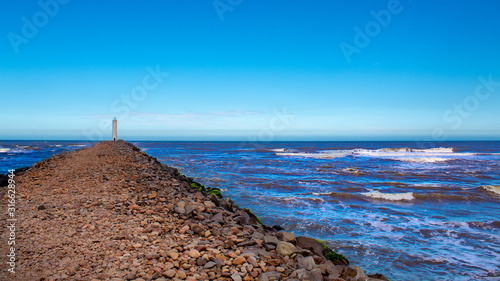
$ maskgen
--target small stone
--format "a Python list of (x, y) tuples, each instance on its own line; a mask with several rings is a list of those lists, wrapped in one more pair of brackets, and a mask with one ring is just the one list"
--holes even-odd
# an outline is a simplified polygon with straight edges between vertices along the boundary
[(239, 256), (235, 258), (232, 263), (235, 265), (239, 265), (245, 263), (246, 261), (246, 259), (244, 257), (240, 256)]
[(202, 226), (195, 224), (191, 225), (191, 230), (198, 234), (199, 234), (204, 231), (204, 228)]
[(247, 262), (251, 264), (253, 267), (257, 267), (259, 266), (255, 258), (256, 257), (251, 256), (247, 258)]
[(177, 250), (172, 250), (168, 252), (167, 251), (168, 256), (173, 260), (177, 260), (179, 256), (179, 252), (178, 254)]
[(148, 196), (149, 199), (152, 199), (156, 197), (157, 195), (155, 191), (151, 192)]
[(185, 208), (186, 204), (186, 202), (185, 201), (181, 201), (176, 204), (177, 206), (177, 207), (181, 208)]
[(229, 256), (231, 258), (236, 258), (237, 256), (238, 255), (234, 252), (230, 252), (226, 255)]
[(196, 258), (195, 259), (200, 257), (201, 255), (199, 251), (195, 249), (191, 249), (189, 252), (189, 256), (191, 256), (192, 258)]
[(215, 204), (211, 201), (205, 201), (204, 204), (206, 207), (211, 208), (215, 207)]
[(175, 276), (176, 272), (176, 270), (172, 269), (170, 269), (163, 273), (163, 274), (165, 277), (172, 278)]
[(242, 280), (241, 276), (237, 273), (235, 273), (231, 275), (231, 277), (233, 280), (234, 281), (242, 281)]
[(203, 266), (207, 263), (207, 259), (205, 258), (200, 258), (202, 259), (198, 259), (196, 262), (197, 265), (199, 266)]
[(262, 281), (279, 280), (280, 278), (280, 273), (276, 271), (270, 271), (262, 274), (259, 280)]
[(136, 271), (132, 271), (130, 272), (126, 275), (126, 279), (129, 280), (137, 279), (136, 278)]
[(215, 264), (217, 263), (210, 261), (208, 262), (204, 265), (205, 270), (206, 269), (209, 269), (217, 265)]
[(175, 207), (174, 211), (179, 214), (185, 214), (185, 209), (180, 207)]

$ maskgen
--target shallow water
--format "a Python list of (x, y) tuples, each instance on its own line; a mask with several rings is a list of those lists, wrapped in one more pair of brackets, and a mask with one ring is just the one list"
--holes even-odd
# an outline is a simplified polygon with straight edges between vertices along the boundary
[[(251, 208), (265, 224), (280, 225), (288, 230), (326, 240), (334, 250), (347, 256), (352, 263), (359, 264), (369, 273), (381, 272), (392, 280), (472, 280), (500, 277), (500, 142), (455, 142), (439, 143), (440, 148), (422, 149), (410, 142), (296, 142), (243, 144), (236, 142), (132, 142), (139, 147), (162, 162), (179, 168), (181, 173), (194, 177), (204, 185), (220, 188), (240, 206)], [(16, 151), (10, 142), (0, 142), (0, 168), (4, 170), (29, 165), (59, 151), (72, 150), (77, 143), (40, 143), (24, 142), (16, 145), (32, 145), (32, 149)]]

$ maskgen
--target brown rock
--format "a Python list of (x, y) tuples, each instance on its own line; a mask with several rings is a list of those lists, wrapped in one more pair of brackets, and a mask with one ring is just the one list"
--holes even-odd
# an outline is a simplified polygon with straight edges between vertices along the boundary
[(195, 258), (195, 259), (200, 257), (201, 255), (199, 251), (195, 249), (191, 249), (188, 254), (193, 258)]
[(246, 261), (246, 259), (244, 257), (240, 256), (239, 256), (235, 258), (232, 263), (235, 265), (239, 265), (245, 263)]

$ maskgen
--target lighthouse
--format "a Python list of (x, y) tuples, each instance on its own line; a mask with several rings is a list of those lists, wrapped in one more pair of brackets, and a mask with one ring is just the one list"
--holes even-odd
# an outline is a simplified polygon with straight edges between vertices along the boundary
[(116, 116), (113, 120), (112, 125), (112, 133), (113, 141), (116, 141), (117, 139), (117, 121)]

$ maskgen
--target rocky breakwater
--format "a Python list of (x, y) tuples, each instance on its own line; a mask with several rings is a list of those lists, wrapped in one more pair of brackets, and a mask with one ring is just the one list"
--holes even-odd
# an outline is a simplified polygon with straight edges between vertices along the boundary
[[(99, 142), (90, 148), (53, 156), (34, 165), (16, 178), (16, 219), (15, 246), (16, 258), (15, 273), (9, 272), (6, 254), (9, 250), (6, 213), (2, 212), (0, 253), (1, 257), (0, 280), (262, 280), (387, 280), (381, 275), (367, 276), (360, 267), (349, 265), (347, 259), (335, 253), (320, 241), (306, 237), (295, 237), (292, 233), (284, 232), (262, 225), (256, 216), (246, 209), (241, 209), (228, 198), (223, 198), (218, 190), (206, 188), (144, 153), (128, 142)], [(7, 210), (7, 191), (2, 187), (1, 210)]]

